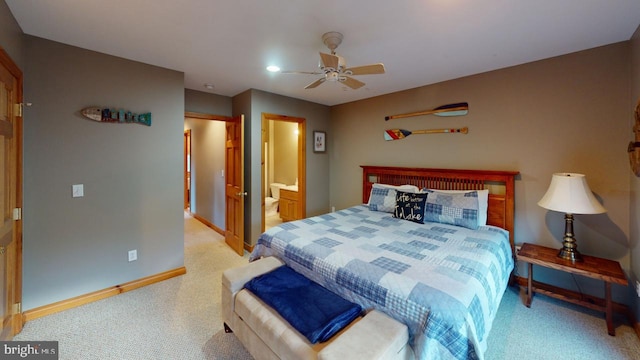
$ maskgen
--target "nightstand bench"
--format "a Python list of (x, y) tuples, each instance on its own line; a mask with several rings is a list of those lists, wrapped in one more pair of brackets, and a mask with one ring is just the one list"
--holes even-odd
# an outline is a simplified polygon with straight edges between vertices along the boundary
[[(583, 306), (595, 310), (605, 312), (608, 331), (609, 335), (615, 336), (615, 329), (613, 323), (613, 303), (611, 297), (611, 284), (614, 283), (626, 286), (628, 282), (620, 264), (616, 261), (583, 255), (583, 262), (574, 262), (557, 257), (558, 250), (528, 243), (524, 243), (517, 254), (517, 260), (528, 263), (527, 291), (526, 306), (530, 308), (533, 294), (535, 292)], [(533, 281), (533, 264), (604, 281), (605, 289), (604, 305), (581, 299), (580, 294), (535, 281)]]

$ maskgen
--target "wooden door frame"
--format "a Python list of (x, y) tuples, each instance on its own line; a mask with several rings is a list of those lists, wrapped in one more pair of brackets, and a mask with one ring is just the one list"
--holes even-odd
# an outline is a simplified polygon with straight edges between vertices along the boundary
[(268, 113), (262, 113), (262, 126), (261, 153), (261, 214), (261, 231), (265, 232), (265, 199), (266, 195), (264, 186), (265, 180), (265, 160), (264, 145), (266, 128), (269, 120), (281, 121), (297, 123), (299, 132), (298, 141), (298, 159), (297, 164), (298, 186), (299, 199), (298, 200), (298, 212), (301, 218), (306, 218), (306, 119), (304, 118)]
[(190, 160), (191, 148), (191, 129), (185, 129), (184, 132), (184, 209), (188, 209), (191, 214), (190, 187), (190, 178), (189, 174), (191, 166), (190, 165)]
[[(22, 237), (23, 225), (21, 215), (18, 220), (14, 220), (14, 225), (15, 257), (13, 303), (18, 306), (11, 306), (12, 311), (14, 311), (12, 322), (12, 336), (19, 333), (22, 329), (24, 325), (24, 316), (22, 310), (22, 265), (23, 241)], [(23, 117), (21, 109), (20, 113), (15, 115), (15, 130), (14, 134), (16, 141), (16, 172), (15, 207), (19, 209), (20, 214), (22, 213), (23, 183)], [(16, 98), (17, 102), (22, 109), (23, 99), (23, 75), (20, 69), (2, 47), (0, 47), (0, 64), (8, 69), (9, 72), (17, 79)]]

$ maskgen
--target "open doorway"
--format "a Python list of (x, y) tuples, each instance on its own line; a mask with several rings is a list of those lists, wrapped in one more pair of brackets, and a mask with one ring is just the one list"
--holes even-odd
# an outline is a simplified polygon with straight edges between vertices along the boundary
[(192, 216), (224, 236), (226, 206), (225, 201), (225, 166), (226, 156), (225, 152), (226, 134), (225, 123), (232, 119), (226, 116), (189, 112), (185, 112), (184, 125), (184, 132), (189, 135), (188, 142), (185, 146), (184, 160), (189, 162), (184, 166), (185, 172), (185, 181), (189, 181), (185, 186), (185, 193), (188, 188), (188, 198), (184, 201), (189, 204), (189, 209)]
[(262, 176), (262, 231), (284, 222), (304, 218), (306, 214), (306, 195), (305, 142), (306, 135), (304, 118), (300, 118), (274, 114), (262, 113), (262, 156), (261, 160)]
[(185, 197), (187, 188), (190, 213), (193, 217), (225, 237), (225, 242), (241, 256), (244, 250), (244, 185), (243, 181), (244, 157), (243, 146), (244, 130), (244, 116), (231, 117), (190, 112), (185, 112), (184, 123), (185, 139), (185, 180), (188, 175), (189, 184), (185, 184)]

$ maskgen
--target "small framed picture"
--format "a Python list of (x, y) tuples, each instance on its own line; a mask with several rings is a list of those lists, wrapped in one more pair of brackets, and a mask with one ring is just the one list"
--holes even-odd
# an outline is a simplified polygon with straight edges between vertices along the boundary
[(313, 131), (313, 149), (314, 153), (325, 153), (326, 151), (326, 132), (320, 131)]

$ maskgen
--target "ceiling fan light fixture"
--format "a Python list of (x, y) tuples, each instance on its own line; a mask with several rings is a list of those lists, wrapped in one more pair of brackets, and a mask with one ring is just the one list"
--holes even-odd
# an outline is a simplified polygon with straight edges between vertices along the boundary
[(331, 50), (331, 54), (320, 52), (319, 71), (314, 72), (300, 71), (284, 71), (280, 73), (299, 74), (324, 75), (304, 88), (309, 89), (315, 88), (324, 82), (339, 82), (354, 90), (363, 87), (365, 83), (354, 78), (352, 76), (362, 75), (385, 74), (384, 64), (380, 63), (366, 65), (347, 68), (345, 58), (336, 54), (335, 50), (341, 43), (343, 39), (343, 35), (338, 32), (328, 32), (322, 35), (323, 43)]
[(331, 81), (341, 81), (339, 73), (335, 71), (333, 71), (326, 74), (326, 80)]

